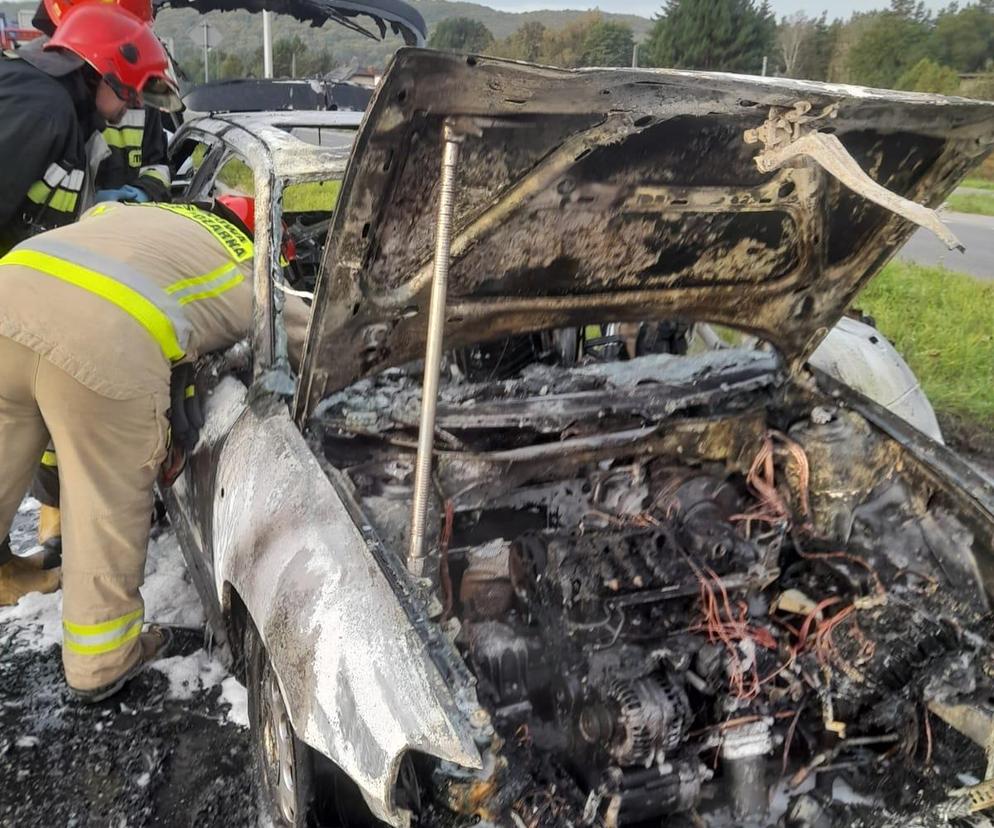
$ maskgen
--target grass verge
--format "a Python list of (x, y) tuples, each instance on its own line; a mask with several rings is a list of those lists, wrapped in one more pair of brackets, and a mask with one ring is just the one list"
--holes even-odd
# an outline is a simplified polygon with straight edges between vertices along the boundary
[(875, 318), (879, 329), (892, 340), (918, 378), (944, 424), (953, 424), (958, 432), (983, 437), (988, 449), (993, 439), (990, 432), (994, 427), (994, 282), (985, 282), (938, 267), (927, 267), (905, 262), (892, 262), (858, 297), (856, 304)]
[(994, 190), (990, 195), (972, 194), (961, 194), (953, 193), (946, 202), (948, 208), (953, 211), (963, 213), (969, 213), (990, 216), (994, 216)]
[(994, 180), (976, 177), (969, 177), (963, 181), (960, 186), (965, 188), (987, 190), (994, 193)]

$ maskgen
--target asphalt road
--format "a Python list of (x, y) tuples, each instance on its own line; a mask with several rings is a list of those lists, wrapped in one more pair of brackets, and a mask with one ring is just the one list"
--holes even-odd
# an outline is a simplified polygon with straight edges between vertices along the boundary
[(923, 229), (916, 232), (899, 254), (899, 258), (927, 265), (941, 265), (954, 271), (967, 273), (983, 279), (994, 279), (994, 217), (957, 213), (943, 210), (939, 215), (966, 247), (966, 252), (951, 251), (929, 231)]

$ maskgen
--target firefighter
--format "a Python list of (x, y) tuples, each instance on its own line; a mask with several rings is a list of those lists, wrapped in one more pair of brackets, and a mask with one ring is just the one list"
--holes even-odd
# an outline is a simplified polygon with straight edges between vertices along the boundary
[[(170, 200), (170, 176), (167, 160), (167, 138), (162, 109), (147, 105), (142, 108), (129, 109), (119, 123), (107, 125), (102, 132), (105, 155), (95, 176), (95, 201), (152, 201), (161, 202)], [(102, 0), (46, 0), (38, 6), (32, 24), (50, 38), (68, 9), (76, 5), (104, 2)], [(151, 26), (153, 19), (153, 9), (150, 0), (114, 0), (117, 4)]]
[(89, 136), (108, 122), (120, 122), (130, 107), (142, 106), (144, 100), (173, 110), (180, 106), (175, 84), (169, 74), (168, 56), (148, 25), (117, 5), (95, 4), (70, 7), (52, 39), (31, 41), (0, 61), (0, 159), (0, 194), (0, 253), (37, 230), (74, 221), (80, 207), (92, 194), (94, 184), (88, 168), (87, 143)]
[[(167, 202), (170, 198), (170, 176), (167, 161), (167, 138), (160, 109), (146, 105), (142, 108), (128, 109), (118, 123), (108, 125), (95, 136), (98, 146), (90, 151), (91, 158), (101, 158), (95, 178), (95, 201)], [(50, 445), (43, 454), (31, 488), (31, 494), (40, 501), (38, 540), (43, 549), (43, 554), (32, 556), (32, 562), (45, 569), (53, 569), (61, 565), (61, 523), (59, 509), (60, 496), (57, 455)], [(68, 10), (75, 5), (103, 1), (97, 0), (46, 0), (38, 6), (32, 24), (50, 38)], [(117, 0), (117, 4), (149, 25), (153, 19), (151, 0)]]
[[(173, 400), (173, 415), (180, 414), (184, 393), (170, 395), (170, 380), (203, 353), (230, 346), (248, 335), (252, 311), (253, 205), (249, 198), (227, 197), (210, 205), (109, 203), (95, 206), (76, 223), (33, 236), (0, 259), (0, 282), (5, 300), (0, 305), (0, 451), (6, 470), (0, 481), (0, 533), (6, 534), (48, 439), (57, 448), (63, 488), (63, 660), (68, 687), (84, 703), (105, 699), (169, 646), (168, 631), (154, 626), (143, 633), (142, 585), (154, 484), (170, 440), (167, 413)], [(303, 301), (287, 296), (285, 315), (293, 360), (298, 361), (309, 312)], [(11, 568), (10, 552), (0, 567), (0, 587), (12, 596), (29, 588), (24, 569)]]

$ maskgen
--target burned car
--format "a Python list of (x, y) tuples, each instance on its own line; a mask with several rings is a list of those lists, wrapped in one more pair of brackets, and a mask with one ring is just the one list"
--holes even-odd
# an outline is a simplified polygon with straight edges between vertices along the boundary
[[(513, 826), (979, 824), (994, 795), (987, 771), (994, 720), (994, 630), (988, 601), (994, 568), (994, 487), (951, 451), (806, 362), (864, 285), (921, 223), (956, 244), (931, 210), (994, 145), (994, 105), (963, 100), (788, 81), (672, 71), (566, 70), (411, 49), (399, 52), (357, 130), (341, 113), (222, 116), (191, 124), (177, 137), (210, 145), (190, 187), (250, 186), (257, 200), (255, 323), (250, 347), (206, 360), (200, 375), (214, 386), (202, 439), (167, 503), (217, 636), (230, 650), (248, 686), (262, 797), (278, 825)], [(767, 346), (686, 353), (576, 353), (576, 331), (586, 325), (663, 319), (712, 323), (758, 336)], [(292, 371), (281, 313), (287, 294), (312, 290), (312, 316), (300, 371)], [(284, 222), (313, 242), (315, 282), (288, 283), (277, 248)], [(294, 187), (332, 181), (336, 203), (302, 209)]]

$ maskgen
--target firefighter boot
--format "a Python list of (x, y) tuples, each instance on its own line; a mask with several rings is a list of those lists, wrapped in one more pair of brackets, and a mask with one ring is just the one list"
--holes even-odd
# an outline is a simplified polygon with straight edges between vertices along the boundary
[(133, 678), (152, 662), (160, 659), (167, 655), (172, 645), (172, 632), (167, 628), (159, 625), (151, 624), (148, 629), (140, 634), (140, 655), (135, 664), (117, 679), (103, 686), (88, 690), (82, 690), (69, 686), (70, 691), (81, 703), (90, 704), (102, 701), (114, 695), (122, 689), (129, 680)]
[(54, 592), (59, 589), (61, 568), (41, 569), (29, 560), (13, 556), (0, 566), (0, 607), (15, 604), (22, 597), (33, 591), (45, 594)]

